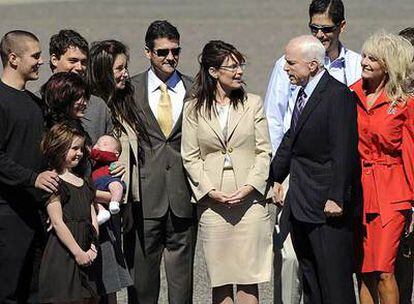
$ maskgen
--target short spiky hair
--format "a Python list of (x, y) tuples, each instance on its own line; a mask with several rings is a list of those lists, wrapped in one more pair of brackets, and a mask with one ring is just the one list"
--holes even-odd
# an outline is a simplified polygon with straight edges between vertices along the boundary
[[(67, 51), (69, 47), (77, 47), (88, 56), (89, 52), (89, 48), (88, 43), (79, 33), (73, 30), (69, 29), (62, 29), (55, 35), (51, 36), (49, 44), (49, 52), (50, 56), (54, 54), (58, 60)], [(55, 68), (50, 62), (50, 67), (53, 71)]]
[(327, 13), (329, 18), (333, 21), (334, 24), (338, 24), (345, 20), (345, 11), (344, 6), (342, 0), (313, 0), (310, 5), (309, 8), (309, 18), (311, 19), (314, 15)]
[(154, 40), (158, 39), (159, 38), (167, 38), (170, 40), (175, 40), (179, 42), (180, 38), (180, 35), (176, 27), (172, 25), (172, 24), (165, 20), (158, 20), (153, 22), (152, 22), (148, 28), (145, 37), (145, 43), (146, 47), (152, 50), (154, 46)]
[(32, 33), (27, 31), (21, 30), (14, 30), (5, 34), (1, 40), (0, 45), (0, 57), (4, 68), (6, 66), (10, 53), (19, 53), (21, 46), (22, 40), (27, 39), (39, 42), (39, 39)]

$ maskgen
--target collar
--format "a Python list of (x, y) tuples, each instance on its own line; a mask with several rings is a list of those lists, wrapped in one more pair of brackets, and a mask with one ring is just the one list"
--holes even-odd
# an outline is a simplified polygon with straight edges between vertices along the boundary
[[(363, 90), (363, 81), (361, 77), (355, 84), (354, 84), (350, 86), (351, 91), (355, 92), (358, 98), (358, 103), (363, 106), (363, 107), (367, 112), (368, 108), (367, 105), (366, 96)], [(385, 88), (384, 88), (373, 104), (370, 109), (372, 109), (386, 103), (390, 102), (390, 99), (387, 94)]]
[(345, 68), (345, 58), (348, 51), (348, 50), (341, 42), (340, 45), (340, 49), (339, 56), (335, 59), (332, 62), (328, 56), (325, 56), (324, 65), (327, 69), (328, 67), (333, 68)]
[(27, 92), (26, 88), (20, 89), (22, 90), (13, 87), (5, 83), (0, 79), (0, 86), (2, 86), (8, 90), (16, 92), (25, 93)]
[(107, 151), (103, 151), (95, 148), (94, 147), (91, 151), (90, 155), (91, 159), (95, 160), (97, 162), (104, 163), (108, 163), (113, 162), (118, 160), (116, 153), (111, 152)]
[[(155, 74), (151, 68), (149, 69), (148, 70), (148, 89), (151, 93), (156, 91), (163, 82), (163, 81), (159, 79), (157, 75)], [(176, 92), (175, 88), (181, 80), (181, 79), (177, 71), (173, 71), (175, 72), (170, 76), (165, 84), (167, 85), (168, 89), (174, 92)]]
[(305, 98), (308, 98), (312, 94), (325, 72), (325, 69), (324, 69), (314, 76), (310, 78), (308, 82), (304, 88), (304, 91), (307, 97)]

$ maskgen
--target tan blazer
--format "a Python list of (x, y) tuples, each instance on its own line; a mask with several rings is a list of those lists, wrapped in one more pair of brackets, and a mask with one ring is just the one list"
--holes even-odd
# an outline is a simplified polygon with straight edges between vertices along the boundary
[(140, 200), (139, 191), (139, 180), (138, 145), (138, 139), (136, 134), (130, 125), (124, 122), (122, 126), (126, 129), (126, 133), (122, 132), (121, 136), (119, 138), (122, 148), (122, 152), (118, 160), (126, 165), (126, 171), (123, 178), (127, 186), (125, 198), (123, 203), (139, 201)]
[(195, 109), (195, 99), (187, 102), (184, 109), (182, 132), (181, 150), (184, 166), (188, 174), (188, 178), (196, 200), (200, 201), (208, 192), (214, 189), (220, 189), (224, 161), (226, 153), (230, 157), (235, 175), (237, 188), (247, 184), (253, 186), (261, 195), (265, 195), (271, 157), (271, 149), (267, 121), (263, 109), (263, 103), (259, 96), (247, 93), (247, 98), (244, 103), (236, 108), (230, 107), (228, 127), (228, 135), (226, 141), (223, 137), (218, 118), (213, 110), (210, 119), (205, 108), (197, 115)]

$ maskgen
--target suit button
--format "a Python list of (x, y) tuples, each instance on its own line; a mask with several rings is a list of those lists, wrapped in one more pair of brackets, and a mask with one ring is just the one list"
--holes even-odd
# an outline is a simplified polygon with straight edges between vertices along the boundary
[(226, 154), (226, 150), (221, 150), (222, 155), (223, 154)]
[(231, 146), (228, 150), (229, 153), (232, 153), (233, 152), (233, 148)]

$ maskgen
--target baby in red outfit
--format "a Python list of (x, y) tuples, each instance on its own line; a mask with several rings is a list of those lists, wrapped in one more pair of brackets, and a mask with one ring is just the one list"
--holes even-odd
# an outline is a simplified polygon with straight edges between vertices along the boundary
[(97, 141), (91, 151), (91, 158), (94, 162), (92, 174), (92, 178), (97, 189), (104, 191), (109, 191), (111, 194), (111, 200), (109, 204), (109, 212), (105, 207), (100, 204), (97, 204), (98, 211), (97, 220), (99, 225), (109, 220), (111, 214), (117, 214), (120, 210), (120, 205), (126, 186), (125, 182), (121, 180), (121, 178), (112, 176), (110, 173), (110, 167), (112, 163), (117, 161), (121, 153), (121, 144), (117, 139), (109, 135), (102, 135)]

